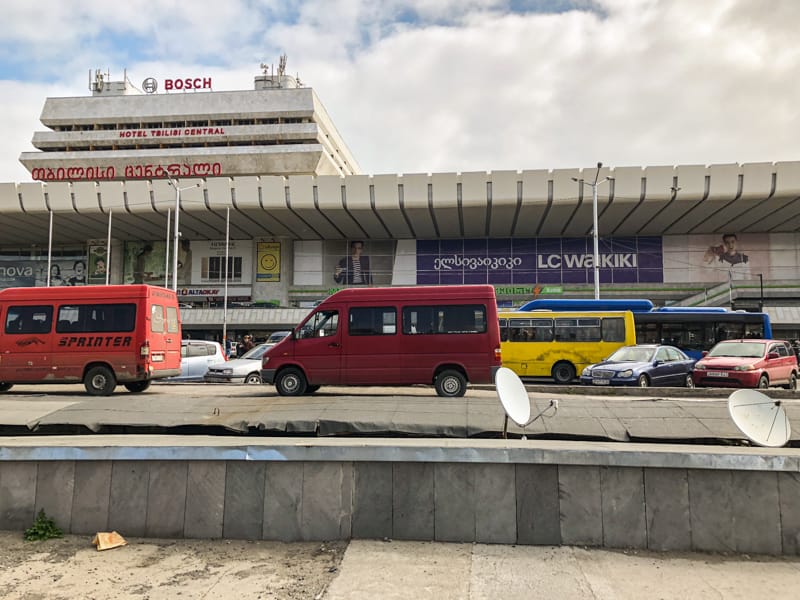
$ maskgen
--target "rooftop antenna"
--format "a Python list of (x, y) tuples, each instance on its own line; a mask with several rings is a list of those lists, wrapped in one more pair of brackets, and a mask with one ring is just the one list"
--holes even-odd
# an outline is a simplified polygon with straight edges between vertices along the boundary
[(497, 393), (504, 408), (505, 415), (502, 438), (507, 438), (508, 419), (510, 418), (523, 429), (522, 439), (527, 439), (524, 431), (527, 426), (543, 416), (550, 408), (554, 409), (553, 416), (558, 411), (558, 399), (551, 399), (548, 405), (534, 417), (530, 419), (530, 401), (522, 380), (512, 370), (505, 367), (500, 367), (495, 376), (495, 382)]
[(774, 400), (756, 390), (746, 389), (738, 389), (730, 395), (728, 401), (728, 408), (731, 418), (742, 433), (751, 441), (759, 446), (770, 447), (780, 447), (785, 445), (789, 440), (791, 433), (790, 423), (780, 400)]
[(280, 56), (279, 62), (278, 73), (279, 78), (284, 76), (285, 74), (287, 58), (287, 56), (285, 53)]

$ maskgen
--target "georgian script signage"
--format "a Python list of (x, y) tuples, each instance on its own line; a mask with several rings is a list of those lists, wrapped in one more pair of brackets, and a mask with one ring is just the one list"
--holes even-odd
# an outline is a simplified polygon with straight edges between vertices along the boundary
[[(140, 165), (124, 165), (120, 170), (125, 179), (146, 179), (171, 177), (196, 177), (219, 176), (222, 172), (222, 166), (220, 162), (204, 163), (175, 163), (167, 165), (150, 164)], [(40, 181), (89, 181), (112, 180), (119, 178), (117, 170), (113, 165), (95, 167), (38, 167), (31, 170), (32, 179)]]

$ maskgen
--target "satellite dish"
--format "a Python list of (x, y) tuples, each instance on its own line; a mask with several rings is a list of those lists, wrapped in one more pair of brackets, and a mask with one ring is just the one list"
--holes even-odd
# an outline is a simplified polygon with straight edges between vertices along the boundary
[(785, 411), (782, 407), (780, 400), (774, 400), (762, 393), (749, 389), (740, 389), (730, 395), (728, 401), (728, 408), (731, 418), (743, 434), (750, 440), (756, 444), (767, 447), (782, 447), (788, 442), (791, 432), (791, 428)]
[(521, 379), (510, 368), (502, 367), (496, 372), (495, 379), (496, 390), (507, 416), (520, 426), (523, 427), (527, 424), (530, 418), (530, 401), (527, 392)]
[[(533, 418), (530, 417), (531, 409), (529, 397), (523, 383), (516, 373), (505, 367), (500, 367), (495, 375), (495, 383), (497, 392), (505, 412), (505, 417), (503, 431), (503, 438), (506, 438), (508, 422), (509, 417), (523, 429), (540, 418), (550, 409), (558, 410), (558, 399), (550, 400), (549, 404)], [(523, 432), (522, 439), (527, 439)]]

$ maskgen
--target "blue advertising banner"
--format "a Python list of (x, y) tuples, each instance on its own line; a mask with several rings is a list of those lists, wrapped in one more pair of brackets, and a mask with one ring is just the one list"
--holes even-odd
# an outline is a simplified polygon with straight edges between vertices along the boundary
[[(512, 285), (535, 284), (593, 284), (593, 238), (512, 238), (508, 239), (427, 240), (418, 240), (416, 252), (418, 285), (478, 284)], [(620, 237), (599, 239), (599, 271), (601, 283), (663, 283), (662, 237)]]

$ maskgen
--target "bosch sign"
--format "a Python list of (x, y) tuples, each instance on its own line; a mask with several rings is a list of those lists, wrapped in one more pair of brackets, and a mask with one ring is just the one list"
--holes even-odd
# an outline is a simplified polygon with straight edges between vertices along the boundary
[[(211, 77), (186, 77), (188, 78), (170, 79), (164, 79), (164, 91), (181, 90), (187, 90), (212, 89), (212, 81)], [(149, 77), (143, 81), (143, 88), (148, 94), (157, 92), (158, 84), (155, 78)]]
[(178, 90), (212, 89), (212, 80), (209, 76), (202, 78), (164, 79), (164, 87), (165, 91)]

